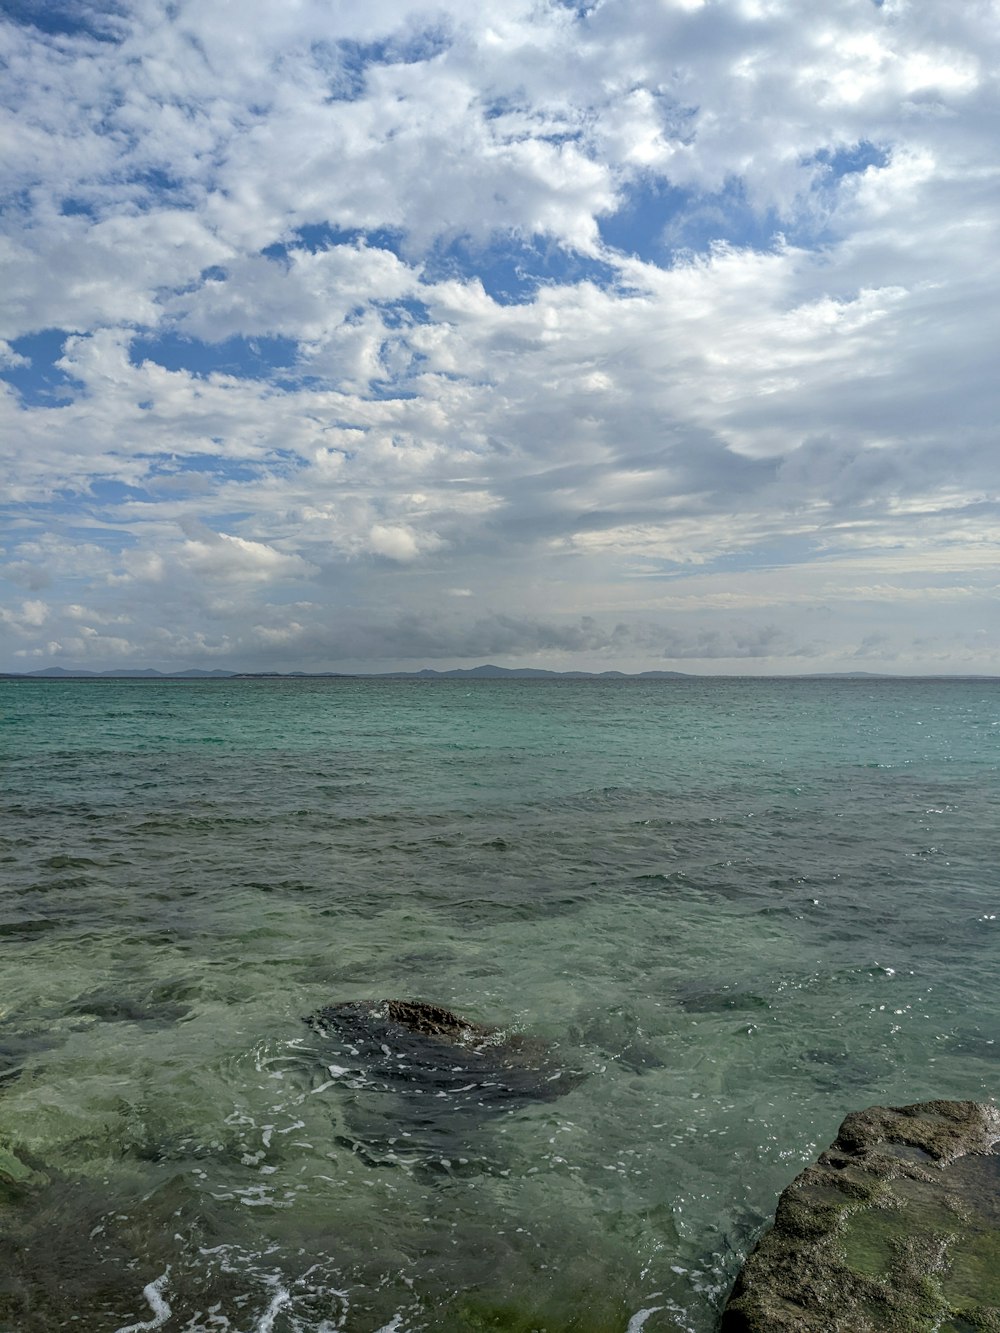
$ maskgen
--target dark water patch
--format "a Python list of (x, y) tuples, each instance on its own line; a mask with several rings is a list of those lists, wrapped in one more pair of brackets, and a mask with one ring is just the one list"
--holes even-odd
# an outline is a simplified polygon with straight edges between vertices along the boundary
[(0, 938), (15, 940), (27, 940), (37, 936), (61, 929), (63, 924), (60, 920), (41, 918), (28, 918), (12, 921), (0, 921)]
[(34, 881), (26, 887), (25, 892), (38, 895), (42, 899), (53, 894), (60, 895), (74, 894), (79, 899), (82, 893), (95, 887), (98, 882), (96, 877), (88, 875), (79, 875), (71, 876), (62, 875), (48, 879)]
[(637, 1073), (666, 1067), (668, 1061), (666, 1051), (662, 1049), (662, 1041), (658, 1041), (645, 1030), (643, 1018), (632, 1007), (618, 1006), (599, 1014), (591, 1015), (572, 1032), (574, 1045), (589, 1048), (597, 1060), (614, 1062), (630, 1072)]
[(96, 867), (99, 863), (89, 857), (64, 854), (57, 854), (44, 859), (40, 864), (44, 869), (57, 870)]
[(68, 1006), (66, 1012), (71, 1016), (92, 1017), (102, 1022), (168, 1025), (178, 1021), (190, 1014), (190, 1007), (173, 999), (165, 998), (157, 994), (158, 988), (152, 988), (152, 992), (144, 995), (125, 994), (110, 990), (94, 991), (79, 997)]
[(181, 834), (211, 834), (229, 829), (238, 830), (256, 827), (265, 828), (276, 823), (276, 817), (262, 818), (250, 816), (191, 814), (182, 813), (177, 815), (144, 817), (134, 828), (135, 835), (170, 836)]
[(266, 1308), (262, 1292), (243, 1274), (224, 1274), (197, 1259), (201, 1251), (212, 1249), (226, 1232), (226, 1209), (182, 1175), (168, 1170), (150, 1190), (148, 1179), (113, 1193), (98, 1180), (69, 1176), (44, 1168), (37, 1181), (24, 1187), (5, 1213), (0, 1239), (0, 1261), (5, 1277), (0, 1289), (0, 1326), (22, 1333), (47, 1333), (72, 1329), (84, 1333), (105, 1333), (131, 1327), (145, 1329), (181, 1319), (189, 1329), (210, 1305), (223, 1306), (238, 1317), (240, 1309)]
[(540, 885), (534, 892), (515, 885), (513, 893), (499, 885), (494, 895), (464, 896), (467, 886), (459, 885), (452, 891), (439, 891), (429, 897), (456, 909), (466, 926), (489, 923), (494, 924), (516, 921), (525, 922), (544, 918), (564, 916), (581, 910), (588, 900), (587, 888), (582, 888), (572, 894), (560, 888), (550, 889)]
[(858, 1091), (876, 1086), (879, 1072), (870, 1062), (860, 1060), (845, 1047), (810, 1048), (798, 1054), (805, 1067), (804, 1073), (814, 1087), (835, 1095), (855, 1095)]
[(314, 894), (318, 892), (323, 892), (322, 886), (299, 879), (287, 878), (277, 881), (264, 881), (257, 879), (251, 879), (240, 882), (240, 887), (257, 891), (266, 894), (276, 893), (299, 894)]
[(692, 1013), (720, 1013), (730, 1011), (754, 1013), (771, 1009), (771, 1001), (764, 995), (740, 983), (732, 982), (728, 983), (693, 980), (680, 983), (675, 990), (676, 1001), (684, 1011)]
[(941, 1042), (947, 1049), (955, 1054), (993, 1063), (1000, 1059), (1000, 1040), (990, 1032), (975, 1032), (951, 1034), (942, 1037)]
[(55, 1046), (58, 1040), (54, 1035), (28, 1031), (15, 1019), (16, 1027), (14, 1031), (0, 1029), (0, 1083), (15, 1079), (34, 1058)]

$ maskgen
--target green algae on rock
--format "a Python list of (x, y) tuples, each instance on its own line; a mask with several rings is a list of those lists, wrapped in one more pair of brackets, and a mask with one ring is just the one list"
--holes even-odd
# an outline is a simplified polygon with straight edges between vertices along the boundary
[(30, 1179), (33, 1173), (32, 1168), (26, 1165), (11, 1151), (0, 1144), (0, 1178), (4, 1178), (17, 1184), (22, 1183)]
[(773, 1227), (761, 1238), (738, 1276), (722, 1317), (721, 1333), (865, 1333), (888, 1330), (904, 1333), (1000, 1333), (1000, 1115), (994, 1105), (971, 1102), (933, 1101), (898, 1107), (875, 1107), (847, 1116), (833, 1145), (788, 1186), (779, 1199)]

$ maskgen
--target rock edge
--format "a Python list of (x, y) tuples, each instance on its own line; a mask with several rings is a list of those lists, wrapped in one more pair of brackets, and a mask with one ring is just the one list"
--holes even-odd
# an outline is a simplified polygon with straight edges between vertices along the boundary
[(738, 1276), (722, 1316), (719, 1333), (874, 1333), (889, 1329), (893, 1333), (1000, 1333), (1000, 1155), (1000, 1113), (993, 1104), (939, 1100), (896, 1107), (876, 1106), (847, 1115), (834, 1142), (781, 1193), (773, 1225), (755, 1246)]

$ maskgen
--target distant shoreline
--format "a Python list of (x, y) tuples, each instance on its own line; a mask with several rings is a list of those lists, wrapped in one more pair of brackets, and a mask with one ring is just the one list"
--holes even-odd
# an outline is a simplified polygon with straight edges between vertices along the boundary
[(859, 671), (770, 675), (706, 674), (654, 670), (632, 673), (610, 670), (602, 672), (559, 671), (536, 668), (506, 668), (483, 664), (477, 667), (440, 670), (426, 668), (410, 672), (256, 672), (192, 669), (175, 672), (162, 672), (151, 668), (96, 671), (48, 668), (33, 672), (0, 672), (0, 680), (44, 682), (74, 681), (185, 682), (220, 682), (250, 680), (403, 680), (426, 681), (451, 680), (467, 681), (490, 680), (662, 681), (758, 680), (767, 681), (833, 681), (838, 680), (872, 682), (917, 681), (998, 682), (1000, 675), (943, 673), (937, 674), (896, 674)]

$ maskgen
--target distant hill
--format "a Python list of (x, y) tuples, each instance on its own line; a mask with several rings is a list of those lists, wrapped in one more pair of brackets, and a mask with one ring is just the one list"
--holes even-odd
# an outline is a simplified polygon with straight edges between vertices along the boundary
[[(490, 663), (475, 667), (440, 670), (428, 668), (412, 672), (361, 673), (352, 678), (379, 679), (668, 679), (694, 679), (687, 673), (668, 671), (646, 671), (641, 673), (568, 671), (558, 671), (534, 668), (505, 668)], [(124, 679), (147, 680), (196, 679), (310, 679), (347, 678), (346, 673), (324, 672), (251, 672), (190, 669), (174, 672), (162, 672), (155, 669), (114, 669), (103, 671), (51, 667), (25, 673), (0, 673), (10, 678), (53, 679)]]
[[(536, 668), (508, 668), (489, 663), (474, 667), (441, 670), (426, 668), (411, 672), (361, 673), (313, 672), (256, 672), (192, 669), (164, 673), (153, 668), (98, 671), (52, 667), (24, 673), (0, 672), (1, 679), (67, 680), (74, 679), (192, 680), (316, 679), (447, 680), (553, 679), (576, 680), (678, 680), (723, 679), (728, 677), (655, 670), (632, 673), (611, 670), (600, 672), (574, 671), (558, 671)], [(889, 674), (860, 671), (850, 671), (765, 677), (759, 679), (814, 680), (859, 680), (882, 681), (914, 679), (938, 680), (993, 681), (1000, 677), (983, 675), (894, 676)]]
[(446, 670), (442, 671), (426, 668), (414, 673), (385, 673), (393, 678), (442, 679), (498, 679), (509, 678), (528, 679), (551, 678), (576, 679), (610, 679), (689, 678), (687, 673), (668, 671), (650, 671), (639, 673), (626, 673), (618, 671), (593, 672), (579, 671), (559, 671), (531, 668), (503, 668), (489, 663), (475, 668)]
[[(36, 679), (222, 679), (232, 678), (236, 673), (228, 671), (192, 669), (170, 673), (165, 673), (151, 668), (141, 669), (115, 669), (104, 671), (92, 671), (81, 669), (67, 669), (59, 667), (51, 667), (22, 674), (28, 677)], [(9, 676), (14, 673), (3, 673)]]

